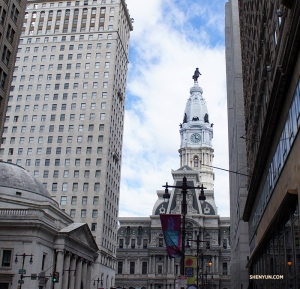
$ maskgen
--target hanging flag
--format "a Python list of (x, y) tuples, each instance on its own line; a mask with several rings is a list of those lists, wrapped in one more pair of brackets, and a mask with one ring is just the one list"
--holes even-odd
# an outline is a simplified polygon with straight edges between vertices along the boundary
[(161, 223), (167, 250), (169, 257), (175, 258), (179, 258), (182, 256), (181, 247), (181, 215), (179, 214), (160, 214)]

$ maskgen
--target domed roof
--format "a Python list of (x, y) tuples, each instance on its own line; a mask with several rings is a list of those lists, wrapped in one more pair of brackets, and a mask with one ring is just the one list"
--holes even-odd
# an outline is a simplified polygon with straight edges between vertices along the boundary
[(17, 165), (10, 163), (0, 161), (0, 187), (3, 187), (16, 189), (29, 192), (49, 198), (51, 198), (50, 194), (44, 186), (28, 172), (23, 168)]
[(190, 90), (190, 96), (187, 102), (184, 114), (184, 121), (182, 122), (186, 123), (195, 124), (195, 122), (198, 124), (204, 124), (209, 125), (208, 112), (206, 102), (202, 94), (203, 94), (203, 90), (202, 88), (198, 86), (198, 82), (195, 82), (193, 87)]

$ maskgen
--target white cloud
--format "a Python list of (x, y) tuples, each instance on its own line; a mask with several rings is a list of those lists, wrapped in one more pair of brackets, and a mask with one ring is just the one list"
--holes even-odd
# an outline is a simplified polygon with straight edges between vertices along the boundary
[[(156, 191), (162, 189), (162, 185), (167, 181), (172, 184), (171, 169), (179, 169), (179, 161), (178, 151), (180, 143), (179, 125), (182, 121), (187, 98), (189, 97), (189, 89), (193, 84), (192, 75), (197, 66), (202, 74), (199, 80), (199, 84), (203, 89), (208, 108), (210, 121), (214, 124), (214, 135), (213, 144), (215, 151), (214, 165), (223, 168), (228, 168), (227, 131), (227, 115), (224, 46), (217, 44), (211, 45), (211, 32), (207, 27), (212, 24), (207, 22), (202, 25), (195, 25), (194, 21), (189, 21), (189, 17), (194, 17), (196, 11), (207, 11), (206, 6), (200, 4), (192, 4), (193, 9), (183, 4), (182, 10), (175, 6), (174, 1), (152, 1), (126, 0), (131, 15), (134, 19), (134, 30), (131, 34), (131, 50), (129, 72), (123, 148), (120, 206), (120, 216), (147, 216), (151, 214), (153, 206), (157, 198)], [(215, 169), (216, 178), (215, 183), (215, 199), (221, 216), (229, 216), (228, 173)], [(219, 15), (214, 15), (214, 23), (220, 23)], [(222, 1), (217, 1), (224, 6)], [(216, 24), (216, 30), (220, 29)]]

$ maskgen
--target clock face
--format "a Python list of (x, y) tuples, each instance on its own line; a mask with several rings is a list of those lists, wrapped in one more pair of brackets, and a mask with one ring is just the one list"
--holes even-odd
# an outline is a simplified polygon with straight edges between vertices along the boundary
[(191, 142), (196, 143), (200, 142), (201, 140), (201, 135), (199, 133), (195, 133), (191, 135)]

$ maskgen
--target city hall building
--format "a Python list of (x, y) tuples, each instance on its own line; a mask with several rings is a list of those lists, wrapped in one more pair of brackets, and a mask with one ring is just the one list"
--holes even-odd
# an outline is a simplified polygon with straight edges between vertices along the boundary
[[(197, 234), (200, 240), (198, 256), (203, 255), (203, 267), (201, 257), (199, 257), (199, 285), (220, 289), (230, 288), (230, 272), (229, 268), (230, 258), (229, 217), (219, 217), (214, 197), (214, 173), (212, 168), (213, 152), (212, 140), (213, 136), (213, 127), (209, 120), (209, 115), (202, 88), (198, 86), (198, 81), (195, 81), (186, 105), (180, 131), (181, 142), (179, 151), (180, 159), (180, 168), (171, 172), (175, 186), (181, 186), (185, 175), (188, 186), (193, 187), (203, 184), (207, 189), (205, 193), (206, 199), (203, 204), (198, 200), (199, 190), (189, 189), (187, 193), (186, 240), (197, 240)], [(160, 214), (181, 214), (181, 204), (182, 198), (181, 189), (176, 189), (171, 190), (169, 202), (164, 202), (163, 195), (165, 190), (157, 190), (157, 200), (153, 207), (152, 215), (148, 217), (120, 217), (119, 220), (117, 258), (116, 287), (136, 289), (141, 288), (146, 289), (175, 289), (178, 285), (176, 280), (180, 274), (180, 258), (169, 258), (161, 227)], [(185, 255), (195, 257), (197, 253), (197, 242), (189, 241), (189, 246), (186, 246)], [(209, 242), (209, 249), (205, 246)], [(208, 266), (211, 260), (212, 265)]]

